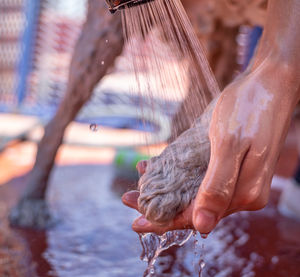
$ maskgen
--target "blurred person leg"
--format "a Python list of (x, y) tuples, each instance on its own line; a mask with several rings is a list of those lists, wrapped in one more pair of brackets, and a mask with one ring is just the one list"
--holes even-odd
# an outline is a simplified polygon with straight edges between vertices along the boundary
[[(43, 228), (47, 227), (51, 222), (51, 217), (45, 199), (49, 177), (54, 164), (57, 151), (63, 140), (64, 132), (69, 123), (74, 119), (79, 111), (90, 98), (95, 86), (106, 73), (109, 67), (113, 65), (116, 58), (122, 51), (123, 47), (123, 39), (120, 13), (113, 16), (108, 12), (105, 1), (99, 0), (90, 0), (89, 3), (87, 19), (84, 25), (80, 36), (74, 51), (71, 63), (68, 83), (66, 93), (53, 119), (49, 122), (45, 128), (44, 135), (38, 146), (35, 164), (29, 175), (27, 187), (17, 206), (11, 211), (10, 218), (11, 224), (24, 227)], [(109, 40), (109, 46), (105, 41)]]

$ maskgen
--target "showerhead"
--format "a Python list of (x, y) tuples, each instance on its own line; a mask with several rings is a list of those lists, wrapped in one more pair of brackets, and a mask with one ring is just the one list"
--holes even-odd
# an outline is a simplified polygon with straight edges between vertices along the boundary
[(111, 13), (115, 13), (118, 9), (119, 10), (132, 7), (134, 6), (143, 4), (154, 0), (106, 0), (107, 3), (109, 7), (109, 9)]

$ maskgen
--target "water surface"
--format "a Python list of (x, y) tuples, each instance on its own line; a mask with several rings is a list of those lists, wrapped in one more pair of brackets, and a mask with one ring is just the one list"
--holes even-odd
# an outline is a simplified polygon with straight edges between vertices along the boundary
[[(138, 213), (122, 205), (120, 196), (133, 181), (116, 179), (114, 168), (110, 165), (80, 165), (76, 166), (60, 166), (56, 168), (51, 179), (51, 185), (48, 196), (52, 211), (60, 221), (56, 226), (46, 232), (40, 232), (18, 229), (10, 229), (5, 218), (9, 206), (13, 203), (15, 196), (22, 188), (25, 182), (24, 177), (15, 179), (0, 187), (0, 213), (1, 217), (0, 230), (0, 276), (32, 276), (38, 276), (45, 277), (50, 276), (71, 277), (113, 277), (117, 276), (130, 277), (142, 276), (148, 264), (139, 259), (142, 250), (138, 235), (131, 230), (131, 223)], [(273, 191), (270, 203), (264, 210), (255, 213), (245, 212), (226, 218), (206, 240), (192, 237), (189, 242), (182, 247), (173, 247), (163, 253), (156, 263), (156, 272), (154, 276), (198, 276), (199, 268), (199, 261), (204, 260), (205, 264), (201, 277), (212, 276), (258, 276), (287, 277), (300, 276), (300, 223), (278, 215), (275, 204), (279, 194)], [(10, 272), (6, 275), (2, 272)]]

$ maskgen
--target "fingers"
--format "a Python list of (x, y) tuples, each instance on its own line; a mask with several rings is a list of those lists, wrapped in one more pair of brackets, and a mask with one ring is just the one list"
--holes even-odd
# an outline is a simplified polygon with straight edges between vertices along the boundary
[(211, 232), (221, 218), (225, 215), (226, 211), (229, 207), (233, 197), (241, 163), (247, 151), (247, 149), (237, 154), (232, 152), (233, 148), (227, 146), (215, 148), (212, 147), (212, 153), (210, 162), (204, 179), (200, 187), (195, 200), (195, 207), (193, 213), (193, 223), (195, 228), (201, 233), (207, 233)]
[(266, 151), (255, 151), (253, 150), (248, 152), (246, 156), (240, 169), (240, 171), (232, 201), (230, 205), (229, 210), (257, 210), (263, 208), (266, 204), (268, 200), (270, 188), (270, 184), (272, 179), (272, 167), (269, 162), (266, 158)]
[(178, 215), (172, 220), (164, 225), (158, 225), (147, 220), (144, 215), (143, 215), (138, 218), (133, 222), (132, 227), (134, 231), (140, 233), (144, 233), (151, 232), (160, 235), (168, 231), (174, 230), (189, 229), (194, 229), (193, 227), (192, 220), (193, 204), (191, 204), (184, 212)]
[(142, 175), (145, 173), (147, 165), (147, 161), (145, 160), (141, 161), (139, 161), (136, 166), (136, 170), (137, 169), (139, 174)]
[[(139, 233), (143, 233), (152, 232), (159, 234), (163, 234), (165, 232), (166, 226), (162, 227), (163, 226), (158, 226), (152, 223), (146, 219), (144, 215), (142, 215), (133, 222), (132, 226), (133, 230)], [(138, 202), (139, 192), (137, 191), (129, 191), (122, 196), (122, 202), (127, 206), (134, 209), (138, 210)]]
[(138, 198), (140, 194), (139, 191), (128, 191), (130, 192), (126, 192), (122, 197), (122, 202), (127, 206), (134, 209), (138, 210)]
[[(133, 230), (139, 233), (143, 233), (152, 232), (159, 234), (163, 234), (165, 231), (167, 227), (165, 225), (164, 227), (153, 224), (149, 221), (146, 219), (144, 215), (142, 215), (133, 222), (132, 226)], [(129, 191), (122, 196), (122, 201), (125, 205), (138, 211), (138, 198), (140, 193), (137, 191)]]
[(267, 203), (270, 191), (270, 185), (272, 177), (269, 173), (270, 169), (269, 163), (260, 157), (258, 159), (249, 151), (245, 155), (240, 167), (233, 194), (229, 206), (222, 216), (223, 218), (229, 215), (237, 212), (246, 210), (251, 211), (262, 209)]
[[(129, 191), (122, 196), (122, 202), (126, 205), (137, 210), (138, 210), (138, 206), (137, 201), (140, 194), (139, 191)], [(136, 167), (140, 175), (143, 175), (145, 172), (147, 166), (147, 162), (148, 161), (144, 160), (137, 163)]]
[(162, 226), (156, 225), (147, 220), (144, 215), (143, 215), (139, 217), (133, 222), (132, 227), (133, 230), (138, 233), (149, 233), (149, 232), (158, 234), (159, 236), (167, 231), (172, 230), (174, 229), (171, 229), (171, 226)]

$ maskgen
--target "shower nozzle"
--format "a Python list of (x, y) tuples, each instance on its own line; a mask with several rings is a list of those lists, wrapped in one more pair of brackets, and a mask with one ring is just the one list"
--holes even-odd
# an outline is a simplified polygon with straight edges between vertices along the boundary
[(124, 9), (143, 4), (154, 0), (106, 0), (107, 3), (109, 7), (109, 9), (111, 13), (115, 13), (118, 10)]

